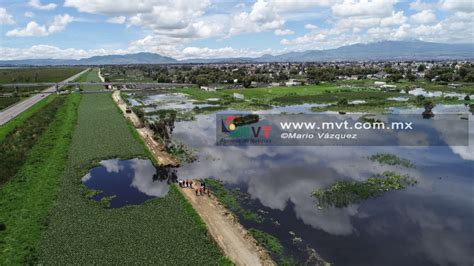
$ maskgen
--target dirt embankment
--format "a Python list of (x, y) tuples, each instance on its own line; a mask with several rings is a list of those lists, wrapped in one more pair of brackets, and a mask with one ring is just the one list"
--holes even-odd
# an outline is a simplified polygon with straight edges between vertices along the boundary
[[(230, 212), (213, 196), (197, 196), (193, 188), (180, 188), (180, 190), (198, 213), (206, 224), (211, 235), (226, 255), (237, 265), (276, 265), (266, 250), (257, 244), (257, 242), (239, 222), (235, 216)], [(194, 184), (198, 184), (197, 180), (193, 180)]]

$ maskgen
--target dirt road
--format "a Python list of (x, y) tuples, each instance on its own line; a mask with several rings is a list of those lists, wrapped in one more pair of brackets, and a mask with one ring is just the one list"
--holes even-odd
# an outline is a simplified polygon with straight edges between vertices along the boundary
[(189, 188), (179, 188), (184, 195), (201, 217), (207, 226), (209, 232), (223, 251), (225, 255), (229, 257), (236, 265), (275, 265), (268, 253), (262, 248), (258, 246), (256, 241), (240, 224), (237, 220), (226, 208), (222, 206), (214, 196), (196, 196), (194, 190)]

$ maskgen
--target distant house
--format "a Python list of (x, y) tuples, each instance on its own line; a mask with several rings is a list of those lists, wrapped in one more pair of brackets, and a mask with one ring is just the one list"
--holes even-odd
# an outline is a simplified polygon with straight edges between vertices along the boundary
[(245, 98), (246, 97), (242, 94), (237, 93), (233, 93), (233, 97), (236, 99), (244, 100)]
[(447, 85), (454, 88), (462, 87), (462, 84), (456, 83), (451, 83)]
[(206, 86), (201, 86), (200, 89), (206, 91), (216, 91), (217, 88), (216, 87)]
[(381, 87), (387, 84), (385, 83), (387, 82), (379, 81), (375, 81), (374, 84), (375, 87)]
[(269, 84), (271, 85), (269, 86), (274, 87), (281, 86), (281, 83), (277, 82), (273, 82)]
[(289, 81), (285, 82), (285, 85), (289, 87), (292, 86), (298, 86), (302, 85), (302, 82), (294, 80), (295, 79), (290, 79)]
[(395, 91), (397, 90), (397, 86), (395, 85), (386, 85), (388, 84), (380, 86), (381, 88), (382, 89), (386, 91)]

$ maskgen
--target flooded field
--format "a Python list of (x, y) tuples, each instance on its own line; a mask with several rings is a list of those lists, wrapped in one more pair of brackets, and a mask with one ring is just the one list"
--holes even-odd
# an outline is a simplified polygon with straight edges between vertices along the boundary
[(159, 197), (164, 197), (168, 193), (169, 184), (177, 177), (172, 169), (161, 168), (157, 168), (148, 160), (139, 159), (125, 160), (112, 159), (100, 161), (100, 165), (90, 170), (82, 179), (83, 184), (96, 192), (91, 198), (97, 201), (101, 201), (108, 200), (110, 208), (116, 208), (128, 205), (133, 205), (140, 204), (152, 198)]
[[(225, 187), (239, 192), (238, 200), (243, 207), (259, 215), (263, 219), (249, 220), (239, 215), (241, 222), (245, 227), (258, 229), (277, 237), (285, 249), (281, 257), (288, 257), (299, 263), (310, 262), (312, 257), (319, 256), (336, 265), (472, 265), (474, 261), (472, 250), (474, 243), (474, 202), (473, 197), (474, 147), (447, 146), (441, 147), (271, 147), (264, 146), (232, 147), (215, 146), (215, 113), (195, 115), (195, 120), (176, 122), (172, 137), (198, 150), (198, 162), (184, 163), (176, 172), (178, 178), (212, 178), (222, 180)], [(314, 190), (325, 188), (340, 180), (366, 180), (369, 176), (389, 171), (410, 175), (418, 181), (417, 185), (401, 190), (389, 192), (380, 197), (374, 198), (343, 208), (318, 209), (311, 194)], [(375, 153), (390, 153), (407, 159), (414, 164), (415, 168), (385, 165), (367, 159)], [(433, 113), (458, 112), (469, 114), (469, 105), (438, 105), (433, 109)], [(262, 112), (308, 112), (313, 105), (276, 107)], [(391, 108), (391, 113), (422, 113), (424, 108)], [(171, 108), (176, 102), (160, 102), (160, 108)], [(193, 104), (180, 97), (180, 104)], [(474, 130), (471, 122), (470, 129), (472, 143)], [(468, 119), (474, 119), (471, 113)]]

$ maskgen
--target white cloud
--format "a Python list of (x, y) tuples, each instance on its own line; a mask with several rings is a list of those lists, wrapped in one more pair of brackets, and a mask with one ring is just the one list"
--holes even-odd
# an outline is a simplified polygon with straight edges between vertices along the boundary
[(30, 18), (34, 17), (35, 14), (33, 13), (34, 12), (28, 11), (24, 13), (24, 16)]
[(380, 22), (381, 26), (385, 27), (388, 26), (396, 25), (400, 25), (405, 23), (407, 19), (404, 15), (404, 12), (402, 11), (397, 12), (393, 11), (391, 16), (382, 18)]
[(294, 31), (287, 29), (282, 30), (280, 29), (276, 29), (274, 32), (275, 35), (281, 36), (290, 35), (294, 34)]
[(410, 18), (414, 23), (421, 24), (428, 24), (432, 23), (436, 21), (436, 16), (432, 10), (424, 10), (411, 16)]
[(0, 47), (1, 60), (9, 60), (32, 59), (75, 59), (84, 58), (96, 55), (119, 54), (124, 54), (129, 51), (123, 50), (112, 50), (98, 49), (88, 50), (71, 48), (63, 49), (55, 46), (47, 45), (34, 45), (27, 48), (20, 48)]
[(68, 14), (64, 14), (62, 15), (58, 15), (54, 17), (54, 21), (53, 22), (48, 28), (48, 33), (50, 34), (58, 32), (63, 31), (68, 24), (74, 21), (74, 18)]
[(28, 5), (36, 9), (43, 10), (52, 10), (56, 8), (57, 6), (57, 5), (53, 3), (45, 4), (44, 5), (39, 1), (41, 0), (30, 0), (28, 3)]
[(14, 22), (12, 15), (9, 14), (5, 8), (0, 7), (0, 25), (8, 25), (15, 24), (15, 20)]
[(6, 36), (15, 37), (19, 37), (40, 36), (44, 36), (48, 35), (47, 29), (44, 25), (40, 25), (34, 21), (30, 21), (25, 28), (21, 29), (18, 28), (16, 29), (11, 30), (6, 33)]
[[(81, 12), (105, 15), (106, 22), (120, 24), (139, 31), (146, 37), (131, 42), (125, 50), (109, 50), (110, 53), (150, 51), (178, 58), (217, 56), (232, 57), (240, 52), (244, 55), (260, 53), (251, 50), (226, 47), (212, 49), (204, 47), (197, 48), (193, 41), (214, 37), (220, 39), (248, 33), (272, 32), (276, 35), (287, 37), (279, 42), (286, 46), (285, 51), (298, 51), (308, 49), (327, 49), (360, 42), (365, 43), (374, 41), (416, 39), (439, 42), (472, 42), (473, 38), (472, 1), (458, 0), (439, 0), (432, 2), (425, 0), (413, 0), (409, 3), (410, 9), (418, 11), (413, 14), (397, 4), (399, 0), (325, 0), (317, 1), (295, 0), (255, 0), (251, 3), (239, 4), (223, 4), (227, 9), (220, 9), (219, 3), (211, 0), (197, 1), (175, 0), (145, 0), (134, 2), (127, 0), (65, 0), (64, 6), (74, 8)], [(46, 24), (32, 21), (23, 28), (18, 28), (7, 32), (6, 36), (44, 36), (63, 30), (74, 18), (63, 15)], [(11, 24), (14, 18), (0, 7), (0, 23)], [(45, 4), (50, 0), (33, 0), (28, 3), (44, 8), (55, 4)], [(301, 35), (291, 26), (296, 24), (304, 26), (308, 33)], [(103, 52), (94, 50), (77, 50), (73, 56)], [(442, 14), (443, 19), (436, 18), (436, 14)], [(292, 24), (287, 21), (299, 21)]]
[(326, 0), (313, 1), (303, 0), (268, 0), (269, 3), (274, 6), (277, 12), (285, 13), (294, 12), (304, 12), (309, 10), (312, 9), (320, 7), (325, 7), (329, 6), (335, 2), (336, 1)]
[(85, 58), (98, 55), (103, 55), (124, 54), (141, 52), (145, 51), (158, 53), (166, 56), (170, 56), (179, 59), (199, 58), (236, 57), (256, 57), (275, 52), (269, 49), (258, 51), (254, 51), (250, 49), (237, 49), (230, 47), (224, 47), (215, 49), (206, 47), (182, 47), (177, 49), (175, 43), (171, 42), (164, 44), (156, 45), (156, 40), (150, 37), (131, 43), (127, 49), (94, 49), (88, 50), (71, 48), (65, 49), (49, 45), (37, 45), (27, 48), (16, 48), (0, 47), (0, 60), (40, 59), (76, 59)]
[(6, 36), (13, 37), (24, 37), (41, 36), (45, 36), (62, 31), (64, 30), (66, 26), (74, 20), (74, 18), (66, 13), (62, 15), (56, 15), (52, 23), (47, 26), (43, 25), (39, 25), (37, 22), (33, 21), (29, 22), (24, 29), (19, 28), (11, 30), (6, 33)]
[(107, 20), (108, 23), (117, 24), (124, 24), (126, 20), (126, 17), (124, 16), (119, 16), (115, 17), (112, 17), (108, 19)]
[(332, 10), (334, 15), (342, 17), (363, 16), (383, 16), (391, 14), (393, 7), (397, 0), (344, 0), (342, 3), (336, 4), (332, 6)]
[(474, 12), (474, 2), (471, 0), (442, 0), (441, 3), (441, 7), (445, 9), (453, 11), (466, 12)]
[(304, 27), (307, 29), (311, 30), (318, 29), (318, 26), (311, 24), (306, 24)]
[(256, 57), (262, 55), (268, 51), (255, 52), (249, 49), (235, 49), (231, 47), (226, 47), (213, 49), (205, 47), (204, 48), (196, 47), (186, 47), (181, 51), (181, 55), (177, 58), (217, 58), (230, 57), (228, 58), (237, 57)]
[(154, 6), (163, 5), (172, 1), (150, 0), (141, 1), (119, 0), (65, 0), (64, 5), (66, 7), (70, 7), (75, 8), (79, 11), (82, 12), (98, 14), (106, 14), (110, 15), (119, 14), (129, 14), (149, 12)]
[(242, 12), (233, 16), (231, 23), (231, 26), (229, 30), (229, 35), (234, 35), (242, 33), (251, 32), (258, 32), (281, 29), (285, 22), (283, 18), (278, 14), (275, 6), (270, 2), (266, 0), (257, 0), (252, 7), (250, 12)]
[(418, 1), (412, 2), (410, 4), (410, 8), (417, 11), (421, 11), (429, 9), (432, 9), (438, 4), (434, 3), (430, 3), (424, 2), (420, 0), (416, 0)]

